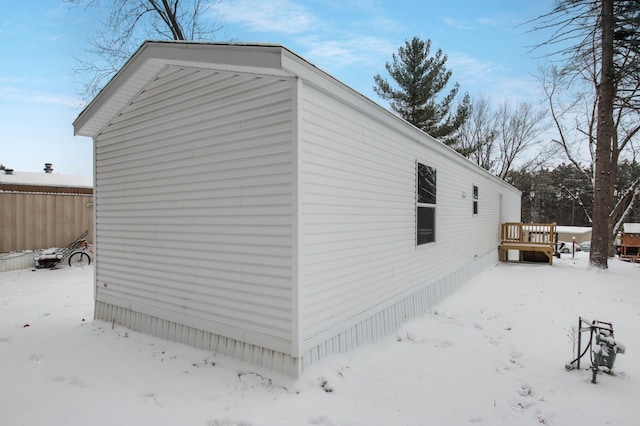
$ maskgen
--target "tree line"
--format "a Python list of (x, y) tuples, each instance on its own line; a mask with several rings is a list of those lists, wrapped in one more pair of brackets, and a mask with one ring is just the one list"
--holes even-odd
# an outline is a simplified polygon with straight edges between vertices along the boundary
[[(592, 180), (588, 177), (591, 172), (590, 168), (580, 170), (572, 164), (564, 163), (552, 168), (543, 167), (529, 171), (521, 169), (510, 172), (506, 180), (522, 192), (521, 216), (524, 223), (555, 223), (559, 225), (572, 226), (591, 227), (594, 196)], [(617, 180), (614, 188), (614, 199), (618, 202), (624, 195), (625, 189), (632, 185), (640, 174), (640, 162), (624, 160), (618, 165)], [(624, 222), (633, 222), (640, 223), (640, 203), (636, 199), (625, 212)]]

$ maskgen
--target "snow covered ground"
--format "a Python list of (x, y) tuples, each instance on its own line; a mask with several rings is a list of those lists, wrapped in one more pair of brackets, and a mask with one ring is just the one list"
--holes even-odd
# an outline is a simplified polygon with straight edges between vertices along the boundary
[[(424, 317), (408, 323), (385, 341), (320, 363), (295, 380), (214, 354), (140, 334), (105, 322), (93, 320), (92, 266), (77, 269), (27, 270), (0, 273), (0, 425), (464, 425), (640, 425), (640, 266), (612, 259), (608, 271), (588, 269), (587, 252), (554, 260), (554, 266), (501, 264), (478, 275), (471, 282)], [(627, 352), (617, 357), (613, 375), (600, 374), (595, 385), (587, 369), (568, 371), (563, 367), (573, 357), (572, 336), (580, 316), (613, 323), (616, 339), (626, 344)]]

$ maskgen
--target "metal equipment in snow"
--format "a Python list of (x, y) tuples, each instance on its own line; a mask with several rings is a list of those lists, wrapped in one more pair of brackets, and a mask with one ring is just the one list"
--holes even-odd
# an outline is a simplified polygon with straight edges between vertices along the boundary
[[(569, 370), (576, 368), (580, 370), (580, 359), (590, 350), (591, 357), (592, 383), (596, 383), (596, 374), (601, 371), (611, 373), (616, 357), (617, 353), (625, 353), (626, 348), (622, 343), (615, 340), (612, 323), (595, 320), (589, 321), (579, 316), (577, 354), (577, 357), (570, 363), (565, 366)], [(582, 332), (589, 332), (589, 340), (585, 348), (582, 350)]]
[(35, 256), (34, 259), (36, 268), (52, 268), (56, 266), (61, 262), (68, 258), (86, 242), (85, 238), (87, 237), (89, 231), (84, 231), (80, 236), (75, 239), (68, 245), (62, 248), (52, 248), (44, 251), (39, 256)]

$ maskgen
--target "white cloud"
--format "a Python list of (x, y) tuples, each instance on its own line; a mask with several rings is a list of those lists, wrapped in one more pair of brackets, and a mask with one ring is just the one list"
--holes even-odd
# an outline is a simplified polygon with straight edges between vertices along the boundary
[(227, 3), (218, 3), (211, 8), (218, 18), (225, 22), (241, 25), (252, 31), (294, 34), (305, 32), (318, 23), (318, 19), (303, 6), (292, 1), (288, 0), (260, 1), (252, 0), (238, 0)]
[(489, 81), (493, 79), (496, 71), (503, 72), (505, 68), (501, 65), (486, 61), (482, 61), (476, 58), (460, 52), (454, 52), (447, 54), (448, 59), (446, 67), (454, 71), (455, 75), (464, 77), (466, 79), (477, 79)]
[(12, 101), (48, 105), (56, 105), (68, 107), (77, 107), (77, 101), (75, 98), (46, 93), (38, 93), (21, 89), (11, 86), (0, 86), (0, 99), (3, 99)]
[(386, 40), (379, 38), (353, 34), (355, 35), (343, 35), (341, 39), (322, 39), (318, 37), (309, 37), (301, 38), (297, 41), (307, 47), (304, 56), (313, 62), (319, 64), (324, 64), (329, 71), (333, 71), (357, 63), (364, 65), (378, 65), (382, 64), (390, 58), (390, 52), (395, 51), (396, 47)]
[(344, 8), (361, 10), (366, 7), (370, 13), (368, 17), (360, 15), (360, 20), (350, 22), (327, 20), (313, 13), (301, 2), (293, 0), (276, 0), (268, 2), (252, 0), (234, 0), (230, 2), (219, 2), (210, 10), (224, 23), (238, 25), (251, 31), (284, 34), (292, 37), (293, 45), (287, 45), (308, 60), (331, 73), (355, 64), (369, 66), (384, 64), (398, 48), (390, 42), (380, 37), (371, 36), (372, 28), (376, 28), (376, 32), (398, 27), (397, 23), (373, 11), (375, 3), (369, 0), (346, 2), (329, 2), (323, 6), (327, 14), (337, 13)]
[(44, 11), (44, 15), (48, 18), (53, 22), (59, 23), (64, 17), (68, 15), (71, 7), (75, 7), (72, 5), (67, 5), (62, 3)]
[(23, 80), (15, 77), (1, 76), (0, 77), (0, 83), (9, 84), (14, 84), (18, 83)]
[(481, 30), (487, 27), (509, 26), (513, 26), (516, 21), (513, 17), (499, 16), (493, 17), (478, 17), (471, 20), (461, 20), (448, 17), (442, 18), (442, 22), (447, 26), (456, 30), (464, 31), (477, 30)]
[(457, 30), (471, 30), (475, 28), (473, 24), (459, 20), (458, 20), (451, 18), (446, 17), (442, 19), (443, 23), (447, 26)]
[(491, 99), (498, 103), (504, 100), (528, 100), (539, 96), (539, 87), (534, 77), (529, 75), (516, 73), (503, 65), (488, 61), (483, 61), (463, 53), (453, 52), (448, 55), (447, 68), (454, 71), (450, 81), (457, 81), (460, 85), (461, 92), (480, 93), (491, 93)]
[(513, 25), (514, 22), (516, 22), (513, 18), (509, 20), (500, 18), (501, 17), (495, 17), (487, 18), (489, 17), (486, 17), (482, 18), (477, 18), (476, 21), (477, 24), (483, 26), (487, 26), (494, 27), (504, 25)]
[[(389, 61), (400, 45), (393, 35), (402, 33), (403, 24), (386, 15), (375, 0), (325, 1), (322, 13), (311, 9), (313, 4), (295, 0), (274, 0), (269, 2), (253, 0), (232, 0), (218, 3), (211, 10), (223, 23), (238, 26), (249, 31), (288, 36), (287, 46), (322, 69), (334, 75), (341, 75), (347, 84), (358, 86), (368, 89), (369, 85), (359, 84), (365, 73), (369, 82), (377, 72), (385, 75), (384, 64)], [(514, 76), (514, 70), (493, 62), (480, 60), (465, 53), (447, 52), (449, 58), (447, 67), (455, 72), (451, 80), (460, 82), (462, 92), (493, 92), (498, 100), (518, 96), (527, 97), (536, 89), (533, 79), (525, 75)], [(445, 25), (458, 31), (482, 30), (512, 23), (506, 16), (480, 17), (467, 20), (448, 17), (441, 18)], [(336, 18), (355, 15), (359, 18), (353, 20)], [(335, 17), (336, 19), (325, 19), (322, 14)], [(353, 73), (359, 68), (358, 74)]]

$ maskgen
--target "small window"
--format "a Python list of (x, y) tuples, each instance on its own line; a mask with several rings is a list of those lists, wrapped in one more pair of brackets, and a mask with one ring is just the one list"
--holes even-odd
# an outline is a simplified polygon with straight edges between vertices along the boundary
[(473, 185), (473, 214), (476, 215), (478, 214), (478, 186)]
[(416, 215), (416, 244), (420, 245), (435, 242), (435, 226), (436, 194), (436, 169), (419, 163), (417, 165), (417, 173), (416, 198), (417, 202)]

